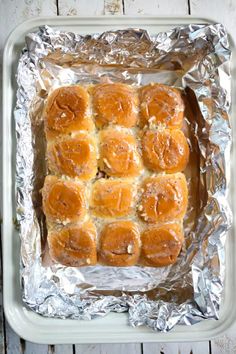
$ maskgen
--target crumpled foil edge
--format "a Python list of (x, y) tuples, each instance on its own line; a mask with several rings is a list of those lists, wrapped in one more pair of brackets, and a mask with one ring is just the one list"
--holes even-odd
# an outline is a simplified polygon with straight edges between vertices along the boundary
[[(225, 269), (224, 243), (226, 234), (232, 223), (232, 214), (227, 199), (229, 176), (229, 167), (231, 136), (228, 114), (230, 106), (230, 75), (229, 68), (230, 52), (225, 28), (219, 24), (213, 25), (192, 25), (174, 28), (173, 30), (150, 37), (146, 31), (130, 29), (122, 31), (109, 31), (102, 34), (84, 37), (71, 33), (57, 31), (47, 26), (40, 28), (39, 32), (27, 35), (26, 40), (27, 47), (23, 52), (19, 61), (17, 79), (18, 88), (15, 116), (17, 148), (16, 161), (17, 218), (20, 225), (21, 249), (22, 258), (21, 269), (23, 300), (33, 310), (45, 316), (78, 319), (91, 319), (97, 316), (105, 316), (109, 311), (123, 312), (128, 310), (130, 325), (135, 326), (145, 325), (157, 331), (168, 331), (177, 324), (193, 324), (204, 318), (218, 318), (223, 288)], [(199, 248), (191, 263), (191, 272), (193, 287), (193, 298), (179, 304), (161, 300), (151, 300), (144, 294), (130, 294), (124, 293), (119, 296), (104, 296), (92, 291), (88, 294), (85, 290), (71, 294), (58, 287), (54, 278), (52, 268), (43, 268), (40, 261), (41, 253), (40, 232), (32, 201), (32, 188), (34, 177), (33, 165), (34, 153), (34, 138), (31, 131), (29, 108), (36, 91), (36, 83), (38, 79), (36, 67), (41, 58), (59, 49), (63, 53), (72, 53), (78, 60), (78, 56), (86, 61), (86, 43), (92, 40), (98, 43), (106, 41), (108, 47), (112, 42), (116, 47), (117, 39), (125, 38), (131, 32), (132, 38), (151, 42), (155, 51), (150, 53), (152, 60), (156, 50), (160, 55), (155, 64), (157, 68), (164, 55), (172, 50), (177, 52), (188, 53), (188, 47), (195, 42), (205, 45), (210, 43), (212, 49), (200, 62), (190, 68), (183, 77), (183, 86), (188, 87), (194, 92), (206, 127), (200, 132), (196, 129), (201, 157), (201, 166), (200, 183), (207, 192), (207, 203), (203, 208), (197, 225), (195, 242)], [(103, 59), (103, 65), (116, 63), (118, 54), (108, 53)], [(68, 282), (72, 281), (76, 274), (69, 267), (66, 274)], [(140, 66), (146, 63), (130, 58), (130, 66)], [(210, 115), (208, 104), (210, 97), (212, 102)], [(124, 63), (127, 58), (125, 54), (119, 61)], [(97, 53), (95, 48), (92, 52), (95, 61)], [(208, 86), (202, 84), (207, 80), (209, 81)], [(217, 258), (218, 264), (213, 263)]]

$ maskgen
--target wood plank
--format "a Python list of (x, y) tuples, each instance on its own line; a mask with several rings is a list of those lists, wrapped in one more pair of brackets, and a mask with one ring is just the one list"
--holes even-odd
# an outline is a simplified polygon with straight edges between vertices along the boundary
[(24, 341), (21, 341), (19, 336), (14, 332), (6, 320), (5, 319), (5, 324), (6, 342), (6, 354), (10, 354), (23, 353), (24, 345)]
[(58, 3), (59, 15), (73, 16), (76, 15), (87, 16), (92, 15), (98, 15), (123, 14), (123, 7), (122, 0), (90, 0), (89, 5), (87, 0), (59, 0)]
[(123, 4), (122, 0), (104, 0), (104, 14), (107, 15), (119, 15), (123, 14)]
[[(125, 0), (125, 12), (127, 15), (148, 14), (173, 14), (180, 15), (188, 13), (187, 1), (179, 0), (177, 7), (175, 1), (171, 1)], [(8, 14), (1, 20), (5, 20), (2, 27), (3, 29), (6, 23), (16, 23), (15, 18), (19, 18), (19, 22), (27, 18), (40, 14), (51, 15), (50, 10), (50, 4), (55, 1), (34, 1), (29, 11), (25, 9), (19, 12), (14, 9), (15, 13), (12, 10), (16, 4), (22, 9), (28, 6), (32, 0), (19, 1), (16, 0), (12, 1), (4, 1), (5, 9), (0, 11), (0, 13)], [(105, 12), (104, 7), (103, 0), (59, 0), (59, 7), (60, 15), (98, 15), (107, 14), (112, 12)], [(154, 354), (158, 354), (162, 351), (166, 354), (179, 353), (183, 354), (192, 352), (192, 354), (207, 353), (208, 342), (204, 343), (184, 344), (168, 344), (158, 347), (157, 344), (143, 344), (143, 353)], [(75, 345), (76, 353), (91, 354), (100, 354), (141, 353), (140, 345), (136, 344), (126, 344), (106, 345)], [(230, 339), (232, 338), (224, 335), (223, 339), (215, 340), (212, 347), (212, 354), (218, 354), (222, 353), (231, 354), (236, 352), (235, 342)], [(9, 350), (7, 353), (13, 354), (22, 353), (22, 348), (19, 337), (6, 325), (7, 331), (6, 337), (11, 340), (7, 340)], [(27, 342), (26, 345), (28, 351), (24, 353), (41, 354), (50, 352), (47, 346), (43, 346), (37, 345)], [(54, 347), (54, 352), (58, 354), (66, 354), (71, 353), (72, 346), (60, 345)], [(224, 2), (217, 0), (211, 4), (217, 15), (220, 13), (219, 8), (221, 9)], [(204, 14), (208, 14), (204, 9), (209, 5), (210, 1), (206, 1), (202, 0), (204, 10)], [(230, 15), (227, 19), (227, 23), (231, 23), (235, 16)], [(191, 5), (192, 12), (196, 3), (202, 2), (194, 0)], [(5, 36), (0, 31), (0, 45)], [(37, 4), (41, 5), (41, 9), (37, 14)], [(226, 0), (227, 6), (234, 2)], [(215, 18), (214, 11), (208, 12)], [(184, 13), (182, 7), (185, 3)], [(203, 14), (201, 10), (197, 15)], [(12, 7), (6, 11), (6, 7)], [(198, 346), (204, 344), (204, 347)], [(138, 346), (132, 347), (130, 351), (130, 346)], [(14, 19), (11, 18), (14, 14)], [(153, 352), (151, 349), (153, 345)], [(205, 349), (205, 343), (207, 346)]]
[[(3, 304), (2, 291), (3, 287), (2, 280), (2, 253), (0, 248), (0, 353), (5, 353), (5, 332), (4, 328), (5, 324), (3, 310)], [(0, 228), (0, 237), (1, 235), (1, 226)], [(1, 243), (0, 246), (1, 248)]]
[(73, 354), (73, 345), (56, 345), (55, 344), (53, 353), (56, 354)]
[(92, 344), (90, 345), (75, 345), (75, 354), (140, 354), (142, 353), (141, 348), (141, 344)]
[(104, 1), (102, 0), (58, 0), (58, 9), (59, 15), (68, 16), (73, 16), (77, 15), (81, 16), (102, 15), (104, 15)]
[(208, 354), (209, 352), (209, 343), (207, 340), (207, 342), (185, 343), (149, 343), (143, 344), (143, 354), (196, 354)]
[(0, 1), (0, 13), (5, 15), (1, 16), (1, 20), (0, 43), (0, 47), (2, 48), (4, 42), (11, 31), (20, 23), (24, 21), (33, 17), (40, 16), (51, 16), (57, 14), (56, 0), (46, 0), (48, 1), (40, 0), (33, 1), (31, 0), (20, 0), (22, 1), (14, 0), (8, 1)]
[(211, 341), (211, 354), (235, 354), (236, 352), (236, 333), (235, 326), (227, 332), (228, 333), (218, 338)]
[[(26, 354), (52, 354), (53, 352), (50, 347), (51, 346), (45, 345), (32, 343), (27, 341), (25, 341), (25, 347), (23, 353)], [(64, 354), (66, 354), (65, 352)]]
[(184, 15), (188, 14), (188, 1), (186, 0), (178, 0), (177, 2), (173, 0), (172, 1), (160, 0), (151, 0), (153, 1), (145, 0), (124, 0), (124, 11), (126, 15), (154, 15), (152, 16), (159, 15)]

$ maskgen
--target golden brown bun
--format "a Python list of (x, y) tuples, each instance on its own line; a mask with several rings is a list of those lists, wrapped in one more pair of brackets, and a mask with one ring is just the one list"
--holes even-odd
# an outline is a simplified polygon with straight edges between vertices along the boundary
[(75, 226), (65, 227), (59, 230), (54, 229), (50, 230), (48, 236), (49, 252), (52, 259), (57, 262), (66, 266), (80, 267), (81, 266), (95, 265), (97, 261), (96, 242), (96, 229), (90, 221), (84, 224), (79, 226)]
[(129, 215), (132, 211), (133, 188), (131, 183), (129, 183), (117, 180), (116, 181), (112, 180), (101, 179), (94, 183), (92, 190), (92, 195), (90, 205), (92, 211), (96, 216), (105, 217), (118, 217), (125, 216)]
[(97, 170), (96, 145), (94, 139), (87, 134), (82, 132), (71, 138), (66, 138), (60, 141), (57, 141), (52, 144), (48, 145), (48, 165), (50, 172), (60, 175), (65, 175), (71, 177), (78, 177), (83, 180), (88, 180), (96, 176)]
[(100, 135), (101, 142), (100, 147), (100, 158), (99, 165), (100, 169), (110, 176), (119, 177), (131, 177), (136, 176), (140, 174), (142, 168), (142, 164), (141, 159), (137, 150), (136, 142), (134, 136), (128, 133), (110, 128), (101, 132)]
[(163, 222), (177, 220), (182, 219), (186, 212), (188, 200), (188, 191), (187, 184), (185, 176), (181, 173), (179, 173), (172, 175), (162, 175), (155, 177), (146, 178), (143, 184), (143, 192), (141, 198), (141, 204), (138, 209), (140, 210), (140, 215), (143, 220), (150, 223)]
[(135, 223), (128, 221), (117, 221), (104, 226), (100, 236), (99, 259), (104, 265), (117, 266), (121, 267), (126, 266), (131, 266), (136, 264), (138, 260), (140, 252), (140, 244), (139, 231)]
[(165, 126), (169, 128), (181, 128), (182, 126), (184, 115), (184, 104), (179, 90), (162, 84), (149, 84), (149, 85), (141, 87), (139, 91), (140, 97), (140, 104), (141, 126), (147, 125), (151, 123), (156, 125), (160, 124)]
[(141, 263), (148, 266), (157, 267), (167, 266), (176, 262), (178, 256), (180, 252), (184, 238), (182, 228), (179, 224), (167, 224), (166, 225), (158, 226), (151, 227), (143, 232), (141, 236), (142, 247), (141, 248)]
[(42, 191), (43, 203), (43, 209), (45, 216), (46, 214), (47, 221), (63, 223), (75, 222), (79, 220), (83, 219), (86, 212), (85, 195), (84, 187), (77, 183), (69, 181), (65, 181), (60, 179), (55, 176), (46, 176), (44, 184)]
[(45, 119), (45, 132), (48, 139), (57, 137), (61, 134), (67, 134), (79, 130), (92, 130), (94, 126), (92, 120), (87, 117), (88, 101), (89, 97), (87, 91), (83, 87), (79, 86), (64, 86), (66, 87), (61, 87), (52, 92), (52, 93), (48, 98), (44, 113)]
[(106, 84), (102, 84), (96, 85), (93, 89), (93, 103), (95, 114), (95, 119), (97, 127), (102, 127), (106, 126), (110, 124), (116, 124), (125, 127), (131, 127), (135, 125), (137, 120), (137, 98), (134, 91), (130, 86), (120, 83), (110, 83)]
[(181, 172), (186, 168), (189, 158), (189, 149), (186, 137), (181, 130), (172, 130), (167, 129), (159, 131), (154, 131), (150, 130), (144, 133), (142, 140), (142, 147), (143, 157), (144, 163), (146, 167), (153, 171), (170, 173)]

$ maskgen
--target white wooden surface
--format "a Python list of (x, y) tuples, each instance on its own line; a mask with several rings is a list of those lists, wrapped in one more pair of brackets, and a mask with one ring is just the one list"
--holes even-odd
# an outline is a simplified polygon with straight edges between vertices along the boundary
[[(68, 16), (81, 15), (103, 15), (112, 14), (135, 15), (188, 15), (202, 16), (215, 19), (225, 24), (236, 40), (236, 0), (0, 0), (0, 54), (1, 56), (4, 43), (9, 33), (16, 25), (25, 20), (35, 16), (68, 15)], [(211, 354), (236, 354), (236, 329), (233, 329), (218, 339), (208, 342), (160, 344), (151, 343), (149, 344), (121, 344), (111, 345), (107, 344), (93, 345), (38, 345), (25, 341), (17, 336), (12, 330), (6, 322), (2, 313), (1, 300), (0, 295), (0, 353), (15, 354), (45, 354), (49, 353), (62, 354)], [(0, 294), (2, 285), (0, 280)]]

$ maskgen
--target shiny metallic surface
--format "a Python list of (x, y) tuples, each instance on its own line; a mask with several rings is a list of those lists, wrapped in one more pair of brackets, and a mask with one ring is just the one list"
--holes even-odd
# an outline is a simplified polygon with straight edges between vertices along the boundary
[[(157, 331), (168, 331), (177, 324), (191, 325), (205, 318), (218, 318), (220, 304), (222, 299), (225, 269), (225, 256), (224, 245), (227, 232), (232, 223), (232, 214), (227, 200), (231, 138), (231, 130), (229, 122), (230, 94), (230, 52), (226, 31), (221, 24), (213, 25), (192, 25), (175, 28), (168, 32), (151, 36), (143, 29), (130, 29), (85, 36), (58, 31), (47, 26), (40, 28), (37, 33), (31, 33), (26, 36), (26, 47), (20, 57), (17, 74), (17, 104), (15, 110), (16, 134), (17, 142), (16, 165), (17, 216), (20, 227), (21, 247), (21, 271), (23, 300), (28, 307), (44, 316), (79, 319), (91, 319), (97, 316), (103, 316), (112, 311), (129, 313), (129, 323), (133, 326), (145, 325)], [(193, 114), (185, 119), (187, 128), (191, 133), (190, 144), (193, 155), (198, 157), (194, 163), (194, 175), (191, 169), (187, 177), (189, 184), (194, 183), (195, 192), (190, 196), (189, 207), (184, 223), (186, 243), (176, 264), (165, 268), (135, 267), (120, 268), (99, 266), (78, 268), (65, 267), (51, 262), (47, 254), (45, 224), (41, 206), (40, 192), (46, 172), (42, 111), (45, 99), (50, 91), (59, 86), (78, 83), (87, 85), (104, 81), (103, 80), (125, 82), (135, 86), (153, 82), (159, 82), (183, 88)]]

